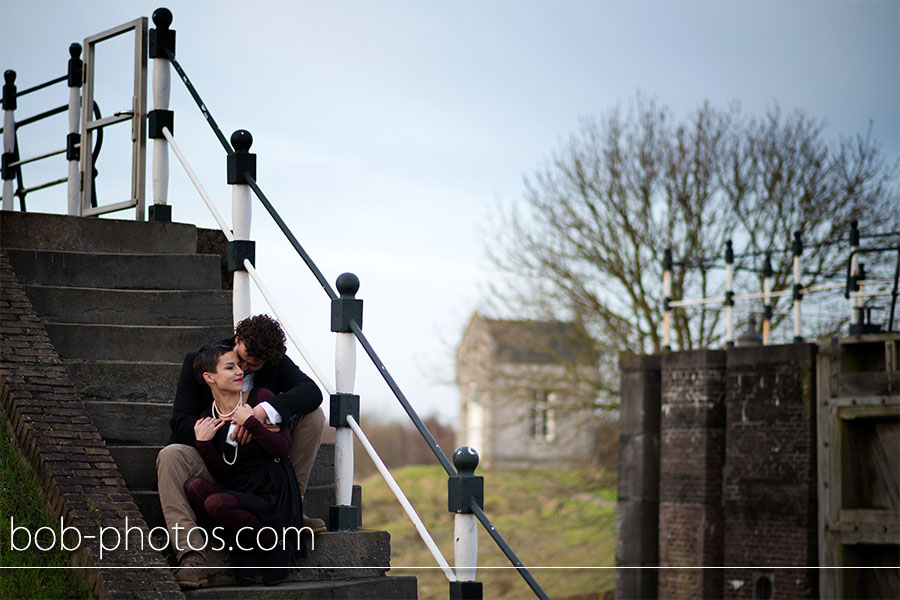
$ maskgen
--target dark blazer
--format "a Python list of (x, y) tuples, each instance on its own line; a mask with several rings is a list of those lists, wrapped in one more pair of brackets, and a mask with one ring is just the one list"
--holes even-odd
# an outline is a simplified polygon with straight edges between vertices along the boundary
[[(267, 402), (281, 415), (283, 423), (288, 423), (301, 416), (316, 410), (322, 402), (322, 395), (317, 385), (295, 365), (293, 361), (285, 355), (279, 362), (266, 362), (254, 375), (254, 388), (269, 388), (276, 396)], [(201, 414), (212, 403), (212, 395), (208, 385), (197, 381), (194, 374), (193, 364), (197, 351), (186, 354), (178, 380), (173, 408), (173, 415), (170, 421), (172, 432), (168, 443), (195, 445), (194, 425)], [(218, 343), (232, 347), (235, 339), (229, 338)]]

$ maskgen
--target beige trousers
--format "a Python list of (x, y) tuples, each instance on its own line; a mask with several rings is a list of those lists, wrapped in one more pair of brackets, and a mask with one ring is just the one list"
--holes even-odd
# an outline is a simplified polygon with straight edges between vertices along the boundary
[[(156, 463), (160, 502), (169, 532), (171, 544), (179, 560), (187, 551), (195, 550), (205, 555), (204, 548), (207, 537), (197, 526), (197, 520), (184, 491), (183, 485), (189, 477), (196, 476), (215, 482), (196, 447), (180, 444), (170, 444), (159, 452)], [(304, 495), (308, 479), (317, 455), (326, 420), (323, 412), (320, 408), (296, 420), (291, 427), (291, 460), (298, 481), (300, 494)]]

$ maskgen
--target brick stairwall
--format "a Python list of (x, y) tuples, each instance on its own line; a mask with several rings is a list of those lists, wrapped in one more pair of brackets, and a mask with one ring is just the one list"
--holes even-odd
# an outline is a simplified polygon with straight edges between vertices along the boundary
[[(146, 541), (149, 537), (148, 528), (102, 438), (86, 413), (67, 372), (4, 253), (0, 251), (0, 404), (21, 452), (38, 477), (53, 514), (64, 519), (65, 527), (76, 527), (83, 536), (98, 535), (101, 528), (114, 528), (121, 532), (124, 546), (126, 518), (130, 532), (128, 551), (104, 551), (101, 558), (99, 539), (87, 540), (72, 555), (73, 566), (82, 567), (94, 596), (100, 598), (133, 598), (137, 599), (184, 598), (161, 555), (148, 547), (139, 548), (136, 527)], [(113, 531), (107, 530), (106, 545), (113, 546)]]

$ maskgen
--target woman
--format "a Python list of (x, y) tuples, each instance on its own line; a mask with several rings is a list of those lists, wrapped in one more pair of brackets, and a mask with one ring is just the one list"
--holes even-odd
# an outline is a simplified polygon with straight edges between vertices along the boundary
[[(241, 566), (269, 566), (263, 573), (263, 584), (275, 584), (287, 578), (289, 561), (300, 549), (297, 531), (302, 527), (302, 511), (295, 474), (289, 459), (291, 442), (289, 426), (276, 427), (263, 425), (253, 415), (252, 407), (274, 396), (264, 387), (242, 394), (243, 376), (236, 353), (229, 346), (211, 345), (200, 349), (194, 362), (195, 377), (210, 387), (214, 400), (197, 421), (194, 427), (197, 448), (217, 484), (198, 477), (191, 477), (184, 484), (185, 491), (197, 515), (236, 537), (231, 545)], [(232, 425), (241, 425), (252, 434), (252, 442), (240, 446), (229, 438)], [(237, 576), (240, 583), (253, 582), (252, 571), (242, 569)], [(287, 535), (282, 535), (286, 527), (296, 527)]]

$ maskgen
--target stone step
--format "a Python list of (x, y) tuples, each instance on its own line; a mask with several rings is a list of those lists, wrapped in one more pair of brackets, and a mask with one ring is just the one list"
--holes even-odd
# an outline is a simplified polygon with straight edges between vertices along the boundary
[[(291, 573), (290, 581), (304, 581), (364, 578), (384, 575), (390, 567), (390, 535), (387, 531), (359, 530), (356, 531), (324, 532), (310, 536), (304, 533), (303, 542), (307, 551), (307, 556), (297, 559), (297, 568)], [(207, 571), (210, 587), (233, 586), (236, 582), (234, 578), (234, 569), (237, 565), (231, 553), (224, 550), (207, 550)]]
[(334, 455), (334, 443), (321, 443), (319, 450), (308, 480), (308, 486), (329, 485), (333, 484), (335, 480)]
[(187, 224), (75, 217), (64, 215), (4, 211), (0, 217), (0, 236), (3, 248), (19, 248), (116, 253), (193, 253), (197, 251), (197, 227)]
[(25, 290), (37, 313), (43, 319), (54, 322), (87, 323), (117, 325), (183, 326), (229, 326), (232, 321), (232, 292), (219, 290), (134, 290), (36, 285), (26, 285)]
[(9, 260), (19, 279), (25, 284), (76, 287), (151, 290), (221, 290), (222, 282), (219, 256), (207, 254), (125, 254), (70, 252), (25, 249), (6, 249)]
[[(156, 489), (155, 463), (157, 454), (165, 444), (165, 441), (157, 443), (148, 442), (144, 443), (122, 443), (105, 437), (110, 452), (116, 460), (129, 488), (135, 488)], [(316, 496), (321, 498), (322, 508), (315, 513), (328, 516), (328, 507), (334, 503), (334, 472), (331, 471), (330, 477), (325, 473), (320, 474), (315, 481), (311, 475), (307, 485), (307, 495), (316, 489)], [(360, 505), (354, 496), (354, 505)], [(320, 506), (318, 500), (311, 505)], [(165, 436), (168, 438), (168, 429)]]
[(205, 344), (223, 339), (233, 334), (233, 328), (222, 326), (176, 326), (164, 327), (55, 323), (51, 322), (44, 325), (59, 356), (64, 359), (140, 361), (181, 362), (187, 352), (194, 350)]
[(291, 582), (269, 587), (254, 586), (248, 587), (213, 587), (187, 592), (186, 597), (192, 599), (220, 599), (257, 598), (263, 600), (279, 600), (283, 599), (302, 600), (326, 600), (417, 599), (416, 578), (409, 576), (383, 576), (371, 578), (330, 581)]
[[(335, 491), (333, 484), (329, 486), (312, 486), (307, 488), (304, 501), (304, 514), (310, 517), (319, 518), (327, 522), (329, 515), (329, 507), (333, 505)], [(154, 489), (137, 489), (129, 485), (130, 490), (135, 501), (149, 527), (165, 527), (165, 522), (159, 500), (158, 492)], [(140, 469), (141, 473), (135, 474), (130, 466), (126, 466), (119, 459), (126, 460), (131, 451), (124, 446), (110, 446), (109, 449), (125, 479), (127, 484), (130, 478), (139, 477), (144, 484), (149, 482), (145, 469)], [(360, 485), (353, 485), (351, 504), (359, 508), (357, 526), (362, 527), (361, 489)], [(155, 463), (150, 463), (153, 470), (153, 478), (151, 484), (155, 489)], [(155, 461), (155, 454), (152, 455), (153, 461)]]
[(113, 444), (135, 444), (161, 446), (168, 442), (171, 432), (172, 405), (159, 403), (107, 401), (84, 401), (85, 410), (108, 445)]
[[(329, 508), (335, 504), (335, 483), (324, 485), (308, 485), (304, 498), (304, 502), (303, 506), (304, 512), (307, 516), (320, 518), (327, 522), (329, 521)], [(358, 508), (357, 515), (357, 527), (361, 528), (363, 524), (362, 489), (360, 485), (353, 485), (351, 499), (351, 504)]]
[[(145, 402), (157, 402), (166, 404), (171, 415), (171, 404), (174, 400), (176, 384), (183, 362), (142, 362), (107, 360), (98, 360), (88, 361), (77, 359), (64, 359), (71, 380), (83, 400), (128, 400), (132, 399)], [(190, 350), (186, 349), (184, 355)]]

